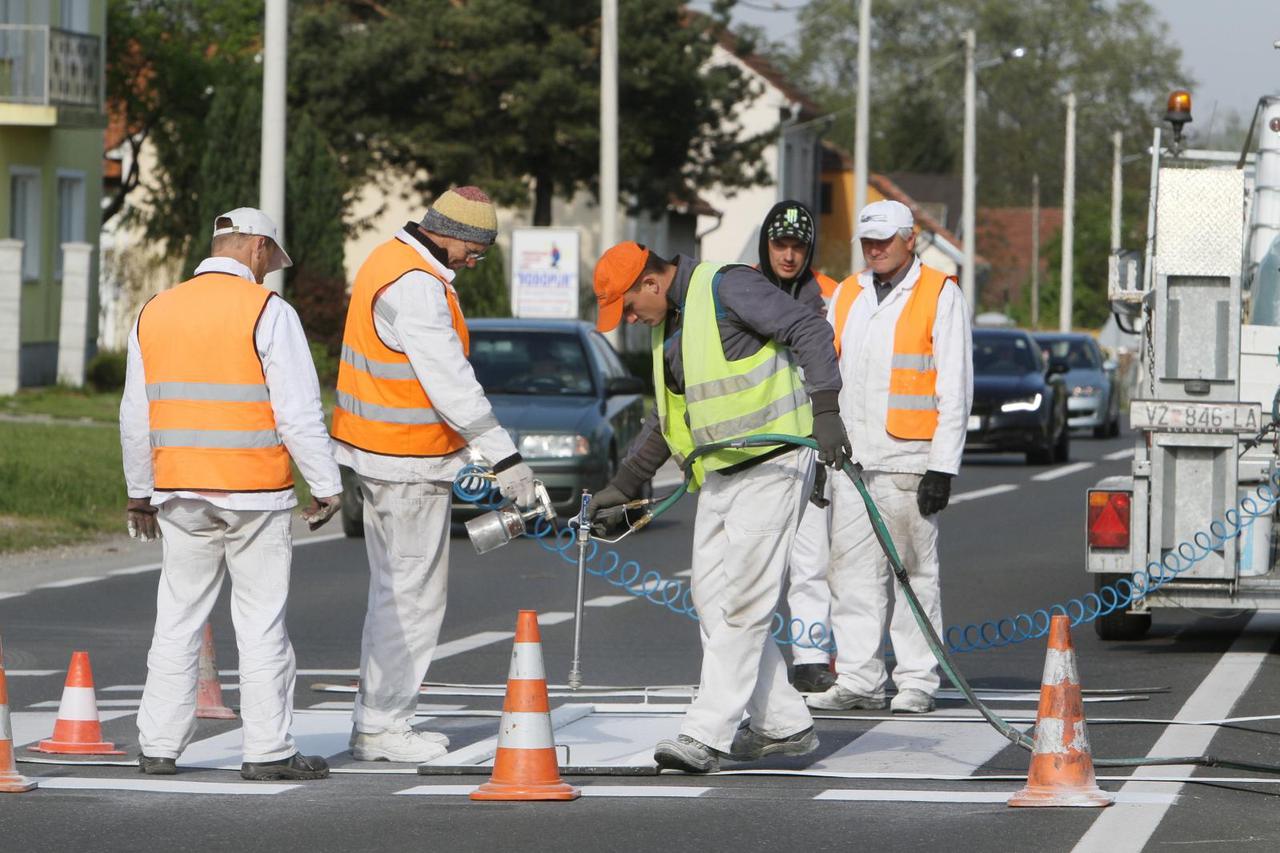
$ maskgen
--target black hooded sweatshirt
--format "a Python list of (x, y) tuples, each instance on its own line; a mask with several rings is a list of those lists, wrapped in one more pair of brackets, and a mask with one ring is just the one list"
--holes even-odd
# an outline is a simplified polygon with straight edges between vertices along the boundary
[(825, 318), (827, 307), (823, 299), (820, 287), (812, 271), (812, 263), (815, 250), (815, 242), (810, 242), (802, 265), (798, 274), (790, 280), (783, 280), (772, 267), (769, 256), (768, 224), (781, 211), (790, 207), (800, 207), (810, 214), (811, 221), (817, 222), (807, 207), (794, 201), (782, 201), (775, 204), (761, 222), (758, 247), (759, 269), (771, 282), (805, 305), (812, 307), (814, 311)]

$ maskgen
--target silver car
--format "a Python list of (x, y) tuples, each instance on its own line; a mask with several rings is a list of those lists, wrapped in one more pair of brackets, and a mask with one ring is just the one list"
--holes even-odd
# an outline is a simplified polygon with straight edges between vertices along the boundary
[(1092, 429), (1095, 438), (1117, 437), (1120, 431), (1119, 388), (1116, 378), (1116, 364), (1104, 358), (1101, 348), (1091, 335), (1080, 333), (1038, 333), (1034, 335), (1048, 362), (1064, 363), (1067, 369), (1064, 375), (1068, 391), (1068, 422), (1071, 429)]

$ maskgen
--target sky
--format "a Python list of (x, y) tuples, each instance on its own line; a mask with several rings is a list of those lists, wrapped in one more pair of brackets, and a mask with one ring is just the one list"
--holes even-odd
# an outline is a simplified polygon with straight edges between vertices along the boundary
[[(1280, 92), (1280, 51), (1272, 47), (1280, 38), (1280, 0), (1148, 0), (1169, 25), (1172, 37), (1183, 50), (1184, 66), (1198, 83), (1193, 89), (1193, 113), (1202, 125), (1210, 120), (1215, 108), (1237, 110), (1247, 123), (1261, 94)], [(781, 38), (795, 29), (796, 9), (804, 5), (803, 0), (740, 0), (734, 19), (770, 29), (772, 38)], [(693, 7), (705, 7), (707, 3), (693, 2)], [(784, 11), (765, 11), (780, 6)]]

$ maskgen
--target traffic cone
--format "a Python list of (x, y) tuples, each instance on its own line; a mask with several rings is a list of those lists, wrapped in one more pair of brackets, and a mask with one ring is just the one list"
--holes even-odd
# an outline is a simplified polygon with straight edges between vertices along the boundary
[(1008, 806), (1058, 806), (1103, 807), (1113, 803), (1113, 796), (1097, 787), (1091, 756), (1074, 651), (1069, 630), (1070, 620), (1065, 614), (1052, 616), (1035, 731), (1034, 747), (1026, 786), (1009, 799)]
[(114, 743), (103, 741), (88, 653), (83, 651), (75, 651), (72, 656), (52, 737), (29, 748), (34, 751), (57, 754), (124, 755), (123, 751), (115, 749)]
[(521, 801), (544, 800), (573, 800), (580, 796), (579, 790), (561, 780), (554, 743), (536, 611), (522, 609), (518, 615), (515, 639), (493, 771), (490, 781), (470, 793), (471, 800)]
[(12, 729), (7, 694), (7, 681), (3, 664), (2, 650), (0, 652), (0, 792), (9, 793), (18, 793), (28, 791), (37, 787), (37, 782), (18, 773), (13, 750)]
[(196, 717), (208, 719), (236, 719), (236, 713), (224, 705), (215, 657), (211, 624), (206, 621), (199, 658)]

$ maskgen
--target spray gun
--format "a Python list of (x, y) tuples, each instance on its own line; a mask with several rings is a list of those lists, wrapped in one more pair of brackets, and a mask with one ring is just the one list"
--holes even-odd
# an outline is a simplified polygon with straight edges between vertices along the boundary
[[(522, 511), (513, 504), (504, 506), (466, 522), (465, 526), (469, 537), (478, 554), (483, 554), (501, 547), (531, 530), (539, 518), (554, 526), (556, 519), (555, 511), (545, 487), (541, 481), (535, 480), (535, 504), (531, 507)], [(471, 477), (492, 481), (496, 479), (491, 473), (471, 473)]]

